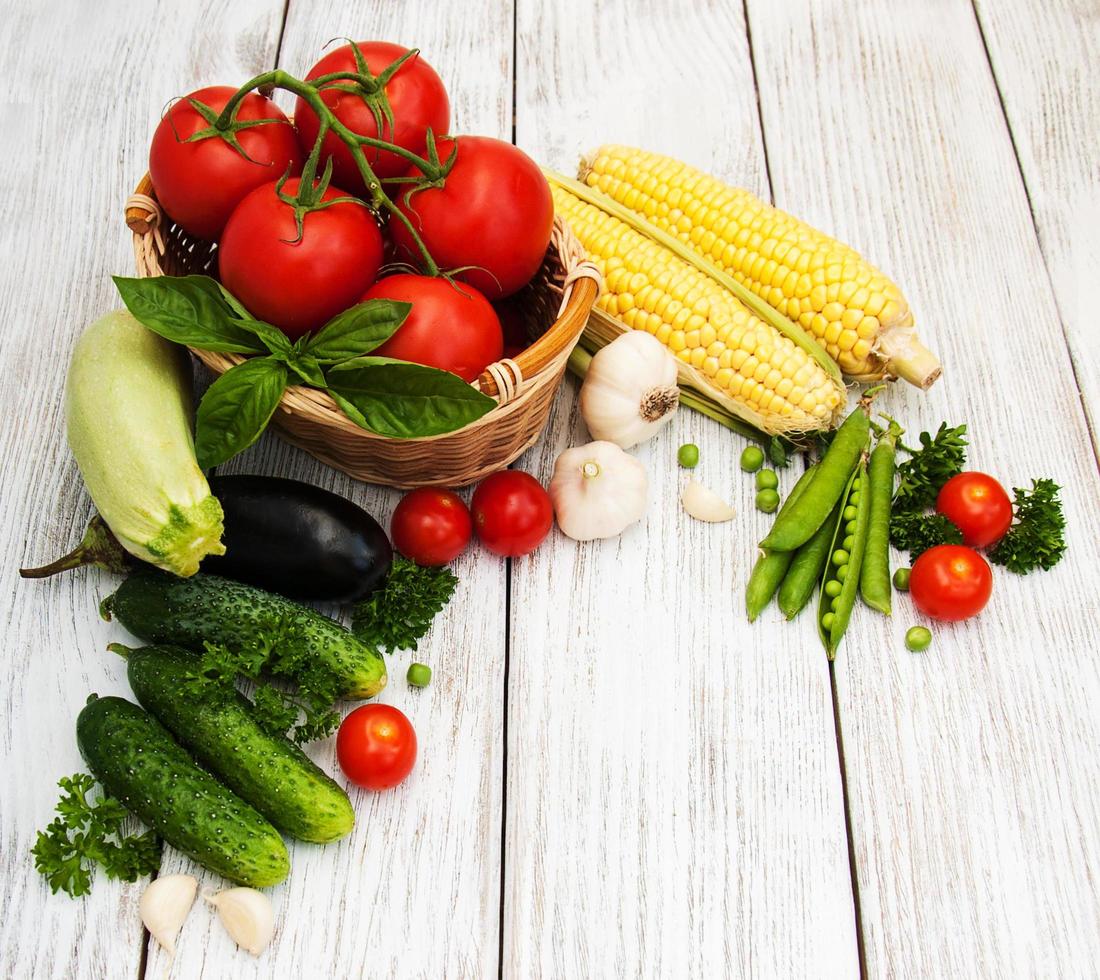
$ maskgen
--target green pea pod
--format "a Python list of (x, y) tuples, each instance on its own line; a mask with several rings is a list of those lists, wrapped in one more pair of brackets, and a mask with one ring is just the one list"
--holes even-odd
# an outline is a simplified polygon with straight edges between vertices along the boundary
[[(746, 609), (749, 621), (753, 622), (762, 610), (768, 605), (784, 577), (793, 557), (793, 552), (764, 552), (756, 559), (746, 590)], [(818, 464), (814, 464), (806, 470), (795, 484), (779, 512), (778, 519), (789, 509), (806, 490), (811, 483)]]
[[(837, 554), (838, 544), (849, 533), (853, 538), (851, 549), (847, 551), (846, 572), (841, 580), (838, 567), (833, 560), (828, 561), (822, 579), (822, 587), (819, 600), (818, 629), (829, 659), (833, 660), (850, 619), (859, 590), (860, 575), (868, 534), (871, 499), (866, 461), (864, 459), (849, 480), (841, 499), (846, 504), (850, 500), (853, 483), (858, 475), (860, 482), (860, 490), (855, 519), (845, 523), (842, 510), (830, 549), (830, 556)], [(831, 596), (827, 587), (831, 579), (838, 581), (840, 586), (838, 594)], [(826, 626), (826, 615), (833, 616)]]
[(896, 443), (902, 429), (892, 420), (889, 427), (880, 438), (871, 455), (868, 469), (869, 475), (870, 511), (867, 543), (860, 575), (860, 592), (864, 603), (886, 615), (891, 614), (891, 588), (889, 562), (889, 542), (891, 509), (894, 483)]
[(824, 565), (828, 558), (838, 523), (841, 519), (842, 509), (839, 502), (829, 517), (806, 543), (796, 551), (779, 588), (777, 602), (780, 609), (788, 620), (793, 620), (805, 606), (821, 578)]
[(869, 442), (870, 422), (866, 410), (858, 405), (840, 427), (820, 464), (809, 488), (793, 506), (777, 519), (770, 532), (760, 544), (767, 551), (793, 551), (809, 540), (822, 525), (841, 496)]

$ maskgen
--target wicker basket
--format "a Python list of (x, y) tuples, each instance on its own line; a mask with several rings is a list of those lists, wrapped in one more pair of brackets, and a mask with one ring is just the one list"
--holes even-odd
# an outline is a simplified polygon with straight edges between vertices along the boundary
[[(530, 346), (513, 359), (505, 358), (487, 368), (474, 385), (499, 402), (496, 408), (463, 429), (444, 435), (411, 439), (395, 439), (368, 432), (349, 420), (326, 392), (299, 386), (288, 388), (272, 420), (282, 437), (326, 463), (358, 479), (401, 488), (429, 485), (464, 486), (508, 465), (535, 442), (544, 428), (570, 353), (581, 335), (600, 288), (600, 276), (561, 218), (556, 218), (546, 259), (531, 284), (511, 300), (522, 316)], [(216, 275), (216, 244), (194, 239), (164, 217), (147, 174), (126, 204), (126, 221), (133, 234), (138, 276), (202, 274)], [(192, 351), (216, 375), (243, 361), (240, 355)]]

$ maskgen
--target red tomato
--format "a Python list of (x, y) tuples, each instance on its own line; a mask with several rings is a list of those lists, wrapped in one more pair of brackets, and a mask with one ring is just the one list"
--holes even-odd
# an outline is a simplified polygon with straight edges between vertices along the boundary
[(391, 539), (399, 552), (421, 566), (441, 566), (453, 560), (467, 548), (472, 532), (471, 516), (465, 504), (459, 496), (451, 491), (425, 487), (408, 492), (398, 504), (391, 520)]
[[(439, 158), (444, 161), (457, 141), (457, 157), (441, 188), (430, 187), (399, 196), (398, 206), (408, 216), (437, 264), (444, 270), (475, 266), (459, 275), (492, 300), (512, 294), (528, 283), (542, 263), (549, 241), (554, 213), (550, 188), (536, 163), (510, 143), (486, 137), (465, 136), (438, 142)], [(417, 264), (421, 255), (403, 222), (392, 218), (389, 225), (400, 255)], [(414, 176), (420, 172), (411, 167), (407, 175)]]
[(502, 327), (493, 306), (476, 290), (468, 285), (451, 283), (441, 278), (407, 274), (398, 274), (381, 279), (364, 294), (364, 300), (381, 298), (409, 302), (413, 306), (402, 326), (371, 355), (409, 361), (452, 372), (469, 382), (475, 380), (488, 365), (500, 359), (503, 349)]
[(936, 510), (954, 523), (961, 531), (964, 543), (970, 547), (981, 548), (994, 544), (1002, 538), (1012, 524), (1013, 512), (1011, 500), (1002, 485), (992, 477), (979, 472), (965, 472), (952, 477), (941, 489), (936, 500)]
[(408, 776), (414, 766), (417, 755), (417, 739), (411, 722), (400, 710), (390, 705), (377, 703), (359, 707), (344, 719), (337, 734), (336, 750), (339, 763), (347, 778), (357, 785), (370, 790), (383, 790), (396, 786)]
[(922, 613), (936, 619), (952, 621), (970, 618), (980, 612), (989, 600), (992, 589), (992, 575), (989, 565), (982, 556), (972, 549), (961, 545), (938, 545), (922, 553), (912, 565), (909, 587), (914, 603)]
[(504, 470), (491, 475), (479, 484), (472, 498), (471, 507), (475, 527), (479, 538), (490, 551), (506, 557), (515, 557), (529, 554), (546, 538), (553, 524), (553, 510), (551, 500), (545, 489), (529, 474), (515, 470)]
[[(365, 290), (373, 283), (382, 262), (383, 240), (374, 216), (362, 205), (346, 201), (305, 215), (302, 236), (298, 241), (293, 208), (278, 198), (273, 182), (252, 191), (234, 211), (227, 224), (217, 253), (221, 283), (256, 317), (278, 326), (291, 340), (322, 327), (330, 318), (359, 302)], [(293, 177), (284, 184), (283, 193), (292, 196), (298, 191), (299, 180)], [(347, 194), (330, 186), (322, 197), (323, 202)]]
[[(381, 139), (400, 146), (422, 157), (425, 153), (425, 135), (428, 127), (437, 135), (444, 135), (449, 129), (450, 110), (448, 96), (438, 75), (420, 55), (415, 55), (402, 65), (384, 88), (393, 116), (392, 130), (384, 115), (381, 134), (370, 105), (360, 93), (331, 88), (321, 89), (321, 98), (343, 124), (357, 134)], [(325, 138), (322, 152), (332, 155), (335, 181), (362, 196), (366, 189), (350, 151), (342, 140), (330, 131)], [(371, 74), (377, 77), (410, 49), (380, 40), (358, 43)], [(325, 74), (358, 71), (352, 47), (348, 44), (334, 50), (314, 65), (306, 77), (308, 81)], [(410, 166), (406, 160), (391, 152), (364, 146), (365, 156), (378, 177), (386, 180), (400, 175)], [(317, 113), (299, 97), (294, 115), (306, 154), (315, 144), (319, 129)], [(355, 84), (345, 79), (340, 85)]]
[(194, 99), (220, 113), (236, 90), (228, 85), (203, 88), (173, 104), (154, 132), (150, 153), (150, 174), (158, 200), (168, 215), (191, 235), (210, 241), (217, 239), (235, 206), (252, 190), (284, 175), (289, 166), (294, 174), (301, 171), (302, 157), (295, 131), (282, 110), (270, 100), (254, 92), (244, 96), (237, 114), (237, 120), (273, 119), (278, 121), (237, 131), (237, 139), (248, 159), (222, 138), (212, 137), (186, 143), (189, 136), (211, 126), (187, 100)]

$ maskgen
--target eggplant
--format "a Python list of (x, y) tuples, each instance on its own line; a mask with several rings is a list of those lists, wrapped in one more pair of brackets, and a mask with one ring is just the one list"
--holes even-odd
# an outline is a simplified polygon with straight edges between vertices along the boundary
[(392, 547), (383, 529), (366, 511), (339, 495), (306, 483), (289, 479), (250, 475), (212, 476), (209, 486), (224, 510), (224, 555), (206, 557), (201, 570), (240, 581), (294, 599), (344, 603), (356, 601), (379, 588), (385, 581), (392, 563)]

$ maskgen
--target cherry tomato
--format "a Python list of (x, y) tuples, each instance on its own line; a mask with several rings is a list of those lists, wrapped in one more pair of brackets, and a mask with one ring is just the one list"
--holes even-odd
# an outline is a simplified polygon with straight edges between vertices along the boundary
[(491, 475), (478, 484), (472, 499), (471, 506), (475, 529), (480, 540), (492, 552), (509, 558), (529, 554), (546, 538), (553, 524), (553, 509), (550, 497), (544, 488), (529, 474), (515, 470), (504, 470)]
[[(534, 161), (512, 144), (486, 137), (465, 136), (437, 141), (440, 160), (445, 160), (457, 142), (457, 156), (441, 187), (430, 187), (399, 196), (397, 205), (408, 216), (436, 263), (444, 270), (472, 267), (458, 275), (492, 300), (512, 294), (528, 283), (541, 265), (548, 245), (554, 213), (550, 186)], [(391, 218), (390, 227), (400, 255), (416, 264), (421, 256), (403, 222)], [(414, 166), (406, 176), (420, 174)]]
[[(292, 339), (320, 328), (332, 317), (359, 302), (364, 292), (374, 281), (383, 259), (382, 237), (376, 221), (363, 204), (343, 202), (304, 215), (301, 240), (297, 232), (293, 208), (278, 197), (273, 182), (252, 191), (233, 212), (225, 228), (217, 254), (222, 284), (256, 317), (276, 325)], [(282, 186), (283, 193), (292, 197), (298, 190), (299, 180), (293, 177)], [(345, 192), (329, 186), (321, 201), (347, 196)]]
[(272, 123), (240, 129), (235, 135), (245, 156), (219, 136), (187, 143), (187, 138), (211, 125), (188, 101), (193, 99), (220, 113), (236, 90), (228, 85), (200, 89), (173, 104), (156, 129), (150, 149), (150, 175), (160, 204), (171, 218), (193, 236), (210, 241), (216, 240), (233, 210), (247, 194), (259, 186), (282, 177), (289, 167), (293, 173), (301, 172), (302, 156), (294, 129), (281, 109), (270, 100), (252, 91), (242, 99), (236, 118), (240, 121), (272, 118)]
[(1001, 539), (1010, 527), (1013, 517), (1012, 503), (1003, 486), (993, 478), (981, 472), (965, 472), (952, 477), (941, 489), (936, 500), (936, 510), (954, 523), (961, 531), (964, 543), (970, 547), (981, 548), (994, 544)]
[(478, 291), (469, 285), (449, 282), (441, 278), (407, 274), (398, 274), (381, 279), (365, 293), (363, 300), (382, 298), (410, 302), (412, 307), (404, 323), (383, 345), (373, 351), (372, 355), (396, 358), (453, 372), (469, 382), (475, 380), (488, 365), (500, 359), (503, 349), (502, 326), (493, 307)]
[(979, 553), (970, 548), (959, 545), (938, 545), (922, 553), (912, 566), (909, 587), (914, 603), (921, 612), (933, 618), (943, 620), (963, 620), (978, 614), (988, 601), (992, 590), (992, 575), (989, 565)]
[(451, 491), (425, 487), (408, 492), (398, 504), (391, 520), (391, 540), (400, 553), (422, 566), (439, 566), (449, 563), (466, 549), (472, 533), (471, 516), (465, 504), (459, 496)]
[[(444, 135), (449, 130), (450, 110), (448, 96), (438, 74), (418, 53), (403, 64), (384, 87), (393, 117), (392, 128), (383, 114), (381, 133), (368, 96), (361, 91), (351, 92), (334, 87), (322, 88), (321, 98), (341, 123), (357, 134), (377, 138), (400, 146), (422, 157), (425, 153), (426, 130), (430, 127), (435, 135)], [(330, 131), (325, 138), (321, 152), (332, 155), (334, 179), (337, 183), (361, 195), (367, 191), (347, 144)], [(371, 74), (376, 77), (408, 52), (408, 48), (382, 41), (365, 41), (358, 44)], [(314, 65), (306, 76), (307, 81), (334, 72), (357, 72), (353, 48), (348, 44), (334, 50)], [(396, 178), (409, 168), (408, 161), (392, 152), (364, 146), (364, 154), (379, 179)], [(313, 148), (319, 131), (318, 117), (309, 104), (299, 98), (294, 113), (305, 154)], [(356, 85), (351, 80), (341, 80), (333, 85)]]
[(336, 745), (337, 757), (341, 768), (350, 781), (361, 787), (372, 790), (383, 790), (396, 786), (408, 776), (414, 766), (417, 755), (417, 739), (411, 722), (400, 710), (390, 705), (377, 703), (359, 707), (345, 718), (338, 731)]

